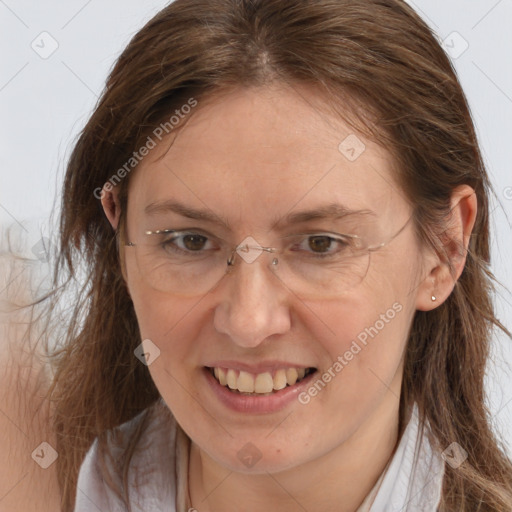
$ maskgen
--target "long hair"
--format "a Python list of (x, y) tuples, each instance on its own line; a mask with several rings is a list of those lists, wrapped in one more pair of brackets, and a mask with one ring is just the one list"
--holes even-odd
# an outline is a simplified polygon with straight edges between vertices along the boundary
[[(60, 228), (60, 255), (56, 267), (56, 281), (78, 283), (75, 306), (59, 349), (53, 353), (55, 374), (50, 397), (55, 406), (54, 427), (58, 437), (58, 468), (63, 512), (72, 511), (80, 465), (93, 440), (98, 437), (100, 452), (107, 449), (107, 432), (145, 410), (160, 398), (147, 369), (132, 353), (141, 342), (133, 305), (123, 280), (115, 234), (102, 211), (97, 192), (116, 174), (124, 212), (130, 173), (126, 164), (162, 123), (193, 98), (199, 105), (215, 94), (237, 87), (265, 86), (275, 82), (315, 85), (336, 112), (360, 131), (386, 147), (395, 158), (397, 178), (414, 209), (415, 230), (425, 246), (437, 247), (449, 212), (451, 191), (459, 185), (468, 184), (477, 192), (478, 212), (464, 270), (448, 300), (432, 311), (415, 313), (407, 344), (400, 407), (400, 423), (412, 402), (417, 402), (422, 426), (427, 419), (440, 451), (455, 441), (469, 453), (466, 462), (456, 469), (446, 466), (440, 511), (510, 511), (512, 507), (512, 467), (503, 446), (492, 431), (484, 393), (484, 376), (493, 334), (497, 326), (510, 335), (494, 315), (492, 300), (494, 278), (489, 269), (489, 196), (492, 191), (481, 155), (468, 105), (452, 65), (433, 33), (403, 0), (175, 0), (138, 31), (114, 65), (96, 109), (80, 135), (69, 160), (63, 188)], [(126, 482), (130, 457), (145, 422), (141, 423), (118, 470)], [(106, 479), (116, 489), (115, 475)]]

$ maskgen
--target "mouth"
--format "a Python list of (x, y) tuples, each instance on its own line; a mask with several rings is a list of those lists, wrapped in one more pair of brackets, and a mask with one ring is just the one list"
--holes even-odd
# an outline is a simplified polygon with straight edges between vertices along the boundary
[(286, 388), (292, 387), (298, 384), (318, 370), (312, 367), (305, 368), (295, 367), (283, 368), (277, 369), (271, 372), (265, 372), (256, 374), (240, 370), (230, 368), (214, 367), (205, 367), (206, 369), (220, 385), (235, 395), (242, 395), (256, 397), (260, 397), (269, 396), (278, 393)]

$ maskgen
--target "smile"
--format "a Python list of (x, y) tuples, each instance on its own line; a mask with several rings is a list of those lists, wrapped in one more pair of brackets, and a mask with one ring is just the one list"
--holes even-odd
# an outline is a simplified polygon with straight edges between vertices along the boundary
[(315, 370), (314, 368), (293, 368), (279, 369), (273, 372), (266, 372), (255, 374), (239, 370), (216, 367), (208, 370), (220, 384), (233, 392), (248, 395), (269, 395), (283, 389), (288, 386), (292, 386), (299, 382)]

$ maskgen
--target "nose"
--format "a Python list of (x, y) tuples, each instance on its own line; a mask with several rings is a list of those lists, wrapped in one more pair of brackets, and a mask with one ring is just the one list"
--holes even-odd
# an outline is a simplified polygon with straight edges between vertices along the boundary
[(228, 336), (237, 345), (247, 348), (254, 348), (258, 346), (271, 336), (285, 333), (290, 329), (291, 323), (289, 307), (289, 293), (286, 288), (270, 267), (273, 256), (263, 252), (255, 261), (248, 263), (239, 257), (230, 271), (223, 279), (221, 285), (217, 291), (221, 298), (215, 310), (214, 317), (214, 326), (217, 331)]

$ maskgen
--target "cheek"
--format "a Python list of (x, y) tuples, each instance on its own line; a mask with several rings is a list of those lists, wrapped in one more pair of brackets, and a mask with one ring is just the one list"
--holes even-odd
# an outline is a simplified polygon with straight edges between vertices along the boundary
[[(313, 314), (307, 328), (315, 333), (315, 339), (321, 340), (331, 360), (346, 353), (348, 360), (366, 361), (373, 356), (385, 357), (388, 351), (394, 352), (394, 347), (402, 349), (414, 311), (415, 297), (410, 291), (414, 273), (402, 268), (402, 272), (387, 266), (387, 272), (376, 272), (368, 274), (365, 280), (358, 288), (335, 300), (321, 300), (306, 304)], [(303, 319), (308, 318), (304, 314)]]
[(156, 384), (164, 377), (164, 373), (168, 372), (177, 376), (185, 372), (184, 365), (195, 347), (194, 339), (198, 339), (201, 323), (195, 316), (199, 310), (198, 298), (177, 299), (167, 294), (158, 291), (147, 285), (145, 281), (139, 277), (135, 263), (128, 258), (126, 262), (128, 287), (133, 302), (142, 340), (151, 340), (159, 355), (154, 365), (149, 365), (149, 370)]
[(186, 300), (175, 301), (171, 300), (169, 295), (156, 290), (147, 284), (145, 280), (140, 275), (136, 261), (134, 257), (127, 256), (125, 261), (127, 276), (127, 284), (130, 295), (133, 302), (142, 338), (149, 338), (156, 343), (157, 341), (162, 342), (165, 335), (171, 333), (173, 328), (182, 320), (193, 307), (193, 304)]
[(327, 451), (337, 444), (350, 438), (375, 411), (392, 407), (400, 393), (402, 355), (404, 351), (408, 321), (399, 304), (382, 310), (383, 319), (377, 314), (368, 311), (368, 305), (357, 303), (355, 300), (350, 308), (347, 304), (342, 314), (339, 310), (332, 312), (332, 320), (336, 319), (335, 334), (327, 337), (324, 329), (323, 336), (315, 338), (322, 341), (326, 353), (325, 362), (318, 376), (299, 397), (300, 408), (294, 416), (301, 425), (302, 435), (310, 440), (315, 450)]
[(314, 338), (320, 342), (324, 352), (322, 359), (324, 363), (322, 370), (326, 372), (324, 381), (343, 381), (343, 393), (350, 393), (361, 386), (363, 382), (367, 384), (373, 370), (386, 381), (393, 376), (402, 358), (411, 319), (411, 312), (400, 300), (382, 301), (372, 301), (372, 296), (361, 296), (358, 298), (354, 297), (343, 303), (324, 303), (317, 307), (320, 317), (315, 321), (311, 321), (308, 327)]
[(196, 406), (197, 394), (195, 389), (198, 369), (193, 362), (197, 357), (198, 346), (194, 341), (200, 339), (200, 323), (194, 315), (197, 301), (174, 300), (165, 295), (147, 287), (142, 283), (140, 286), (133, 286), (132, 296), (141, 334), (142, 340), (151, 340), (149, 351), (154, 350), (157, 356), (148, 367), (152, 379), (162, 397), (178, 419), (188, 424), (186, 419), (190, 417), (197, 417), (202, 414), (202, 410)]
[(358, 411), (364, 415), (391, 389), (398, 396), (401, 379), (401, 366), (411, 324), (415, 311), (415, 294), (410, 291), (417, 279), (417, 269), (407, 261), (396, 259), (392, 264), (387, 257), (384, 265), (375, 265), (359, 288), (337, 301), (319, 301), (306, 305), (314, 313), (306, 328), (322, 346), (324, 353), (322, 358), (325, 362), (319, 380), (303, 395), (304, 403), (317, 401), (319, 406), (336, 407), (334, 415), (345, 416), (347, 411)]
[(176, 300), (155, 290), (141, 286), (132, 297), (142, 339), (149, 338), (158, 346), (167, 363), (172, 364), (173, 360), (167, 356), (172, 354), (183, 363), (186, 353), (194, 349), (194, 339), (198, 339), (201, 323), (197, 317), (197, 300)]

